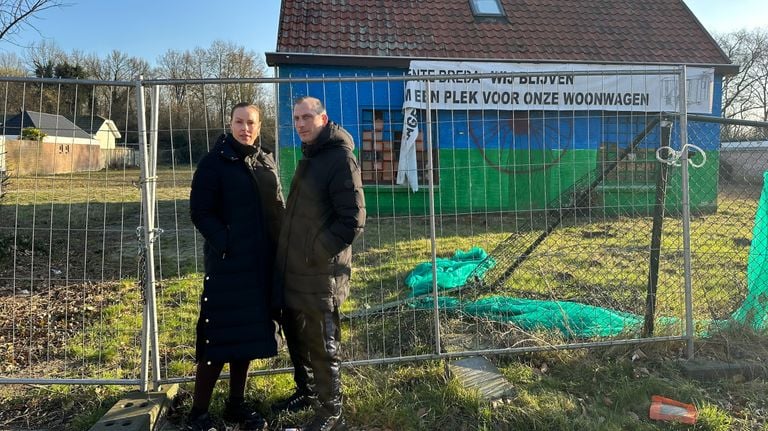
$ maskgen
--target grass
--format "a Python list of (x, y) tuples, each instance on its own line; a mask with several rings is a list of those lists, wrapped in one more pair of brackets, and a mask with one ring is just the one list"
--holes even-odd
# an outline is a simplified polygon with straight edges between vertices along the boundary
[[(0, 366), (7, 377), (138, 378), (140, 359), (142, 303), (135, 227), (142, 224), (137, 170), (72, 174), (33, 178), (15, 178), (0, 210), (0, 314)], [(677, 367), (685, 349), (679, 342), (582, 350), (559, 350), (490, 357), (517, 390), (516, 397), (490, 403), (446, 374), (444, 360), (352, 368), (344, 370), (345, 409), (355, 429), (428, 430), (589, 430), (766, 429), (768, 406), (765, 379), (700, 382), (686, 378)], [(609, 217), (595, 213), (567, 220), (493, 293), (525, 298), (576, 301), (643, 315), (652, 219), (640, 216)], [(159, 170), (157, 215), (163, 233), (156, 244), (158, 321), (163, 378), (193, 375), (194, 333), (201, 282), (201, 240), (188, 219), (189, 168)], [(726, 318), (746, 296), (745, 272), (758, 189), (739, 186), (721, 189), (717, 214), (694, 214), (691, 225), (694, 318), (704, 328), (708, 320)], [(423, 217), (370, 218), (364, 236), (353, 246), (355, 263), (351, 296), (344, 306), (345, 313), (409, 296), (404, 277), (416, 264), (431, 259), (429, 220)], [(0, 385), (0, 429), (88, 429), (120, 396), (124, 387)], [(434, 353), (435, 335), (432, 311), (401, 307), (345, 321), (343, 350), (346, 359), (373, 359)], [(440, 258), (477, 245), (495, 253), (500, 265), (485, 277), (495, 280), (515, 257), (540, 234), (541, 220), (534, 214), (479, 214), (438, 217), (436, 247)], [(476, 348), (566, 346), (570, 341), (557, 334), (521, 330), (510, 325), (441, 311), (443, 347), (452, 340), (471, 341)], [(683, 303), (682, 225), (675, 215), (664, 219), (656, 315), (683, 318)], [(760, 362), (768, 351), (766, 334), (731, 328), (697, 340), (695, 357)], [(701, 416), (694, 427), (650, 421), (646, 412), (653, 393), (695, 404)], [(251, 379), (248, 393), (267, 414), (269, 404), (291, 392), (291, 376), (283, 374)], [(270, 369), (289, 365), (285, 352), (277, 358), (255, 362), (251, 369)], [(183, 387), (174, 421), (190, 407), (190, 383)], [(212, 412), (221, 413), (228, 383), (224, 380), (218, 387)], [(270, 417), (275, 427), (305, 420), (306, 414)], [(680, 335), (682, 325), (658, 325), (658, 335)], [(458, 296), (463, 300), (482, 298), (488, 291), (464, 291)]]

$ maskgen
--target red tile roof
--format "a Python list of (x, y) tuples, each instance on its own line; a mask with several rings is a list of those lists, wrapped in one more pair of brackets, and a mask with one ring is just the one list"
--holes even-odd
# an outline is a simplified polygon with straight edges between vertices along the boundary
[(277, 52), (358, 56), (492, 60), (595, 62), (670, 63), (723, 65), (731, 62), (681, 0), (500, 0), (506, 14), (506, 19), (474, 18), (468, 0), (282, 0)]

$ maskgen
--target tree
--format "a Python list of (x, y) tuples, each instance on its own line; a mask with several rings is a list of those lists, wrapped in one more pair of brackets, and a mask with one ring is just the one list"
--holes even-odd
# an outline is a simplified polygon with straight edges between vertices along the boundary
[(739, 74), (723, 77), (723, 86), (722, 116), (729, 118), (743, 118), (754, 117), (756, 112), (765, 111), (765, 98), (761, 101), (759, 95), (759, 87), (768, 85), (768, 78), (766, 64), (768, 60), (768, 33), (763, 30), (758, 29), (750, 31), (744, 30), (714, 36), (733, 63), (738, 64), (740, 68)]
[[(764, 29), (742, 30), (734, 32), (715, 36), (722, 49), (729, 57), (733, 63), (739, 65), (739, 72), (735, 75), (723, 77), (722, 117), (729, 118), (768, 121), (768, 32)], [(721, 130), (721, 140), (726, 141), (761, 140), (768, 138), (766, 130), (748, 126), (726, 125)]]
[(60, 0), (0, 0), (0, 40), (7, 41), (13, 44), (15, 37), (24, 27), (28, 27), (37, 30), (31, 20), (45, 10), (67, 5)]
[[(43, 41), (35, 44), (26, 51), (24, 56), (27, 67), (34, 76), (42, 78), (53, 78), (55, 65), (64, 60), (65, 56), (64, 52), (53, 42), (47, 41)], [(56, 112), (56, 108), (58, 100), (57, 90), (52, 84), (35, 84), (23, 85), (23, 95), (20, 106), (26, 109), (43, 112)]]
[[(114, 50), (102, 58), (92, 55), (84, 57), (87, 71), (91, 78), (106, 81), (127, 81), (132, 80), (138, 75), (147, 75), (150, 69), (147, 61), (137, 57), (132, 57), (125, 53), (118, 50)], [(93, 99), (94, 105), (91, 109), (97, 114), (114, 120), (119, 130), (135, 129), (135, 114), (129, 114), (135, 98), (132, 88), (122, 86), (102, 85), (97, 87)], [(135, 142), (135, 137), (131, 137), (126, 133), (123, 138), (128, 142)]]
[[(83, 108), (87, 108), (90, 96), (93, 91), (93, 85), (86, 86), (74, 84), (61, 84), (58, 89), (58, 95), (59, 113), (72, 118), (76, 118)], [(54, 77), (64, 79), (87, 79), (88, 76), (84, 67), (78, 64), (71, 64), (66, 60), (54, 66)]]
[[(192, 77), (195, 69), (195, 63), (192, 54), (187, 51), (182, 53), (174, 50), (169, 50), (158, 58), (158, 66), (156, 72), (159, 77), (167, 79), (183, 79)], [(172, 104), (172, 109), (177, 109), (185, 104), (188, 91), (187, 85), (173, 85), (169, 92), (170, 100)]]
[(26, 76), (26, 73), (22, 59), (17, 54), (10, 52), (0, 52), (0, 76), (15, 76), (22, 77)]
[[(233, 43), (215, 40), (206, 51), (205, 64), (209, 77), (216, 78), (251, 78), (264, 76), (266, 69), (260, 57), (255, 53)], [(212, 107), (216, 113), (217, 124), (225, 125), (227, 122), (228, 108), (241, 101), (256, 103), (262, 98), (261, 89), (258, 85), (250, 83), (240, 84), (220, 84), (215, 90), (216, 99)]]
[(26, 54), (27, 66), (31, 69), (35, 76), (39, 77), (50, 78), (54, 76), (53, 69), (55, 64), (63, 62), (66, 58), (66, 54), (61, 50), (55, 42), (44, 41), (35, 44), (27, 50)]
[[(244, 83), (177, 85), (163, 86), (161, 94), (161, 123), (171, 125), (171, 131), (161, 133), (160, 140), (162, 145), (172, 144), (174, 160), (192, 163), (206, 151), (212, 139), (225, 130), (228, 121), (229, 109), (235, 104), (242, 101), (258, 104), (263, 108), (262, 137), (270, 143), (274, 141), (274, 131), (266, 125), (274, 123), (274, 111), (271, 107), (272, 102), (263, 85)], [(160, 78), (171, 79), (193, 79), (216, 78), (227, 79), (264, 77), (266, 70), (263, 60), (256, 53), (230, 42), (215, 41), (207, 48), (198, 47), (191, 51), (182, 52), (170, 50), (158, 58), (158, 66), (154, 73)]]
[(752, 97), (756, 103), (755, 113), (761, 121), (768, 121), (768, 33), (764, 30), (758, 30), (755, 37), (763, 42), (763, 50), (750, 72), (753, 78), (754, 82), (751, 93)]

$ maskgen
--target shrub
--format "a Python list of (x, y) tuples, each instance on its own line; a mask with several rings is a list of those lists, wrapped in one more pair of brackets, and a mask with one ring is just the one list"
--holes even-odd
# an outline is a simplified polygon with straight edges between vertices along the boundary
[(21, 130), (21, 139), (24, 140), (41, 141), (47, 135), (41, 130), (37, 128), (31, 127), (27, 127)]

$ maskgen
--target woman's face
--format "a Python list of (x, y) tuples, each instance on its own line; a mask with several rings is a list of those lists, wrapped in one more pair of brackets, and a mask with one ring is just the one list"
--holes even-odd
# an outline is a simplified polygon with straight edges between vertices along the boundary
[(260, 120), (258, 110), (252, 107), (241, 107), (234, 110), (231, 120), (230, 127), (233, 137), (242, 144), (247, 145), (253, 145), (259, 136), (260, 132)]

